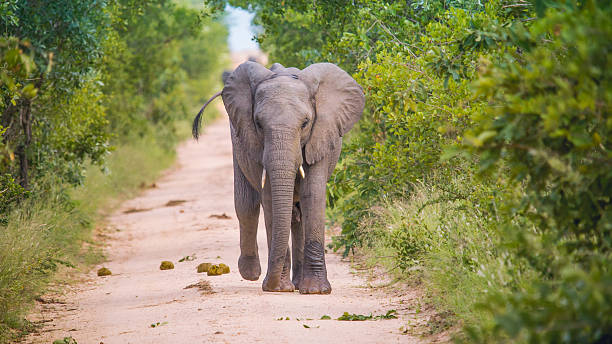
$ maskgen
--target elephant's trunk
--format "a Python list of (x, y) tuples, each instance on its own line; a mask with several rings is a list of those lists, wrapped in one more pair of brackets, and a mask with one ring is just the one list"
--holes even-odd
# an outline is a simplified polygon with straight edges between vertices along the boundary
[(291, 133), (278, 133), (266, 136), (265, 151), (265, 166), (271, 190), (272, 224), (272, 234), (268, 262), (268, 278), (272, 285), (278, 285), (285, 260), (285, 256), (287, 252), (290, 232), (293, 203), (294, 186), (297, 170), (301, 163), (299, 135)]

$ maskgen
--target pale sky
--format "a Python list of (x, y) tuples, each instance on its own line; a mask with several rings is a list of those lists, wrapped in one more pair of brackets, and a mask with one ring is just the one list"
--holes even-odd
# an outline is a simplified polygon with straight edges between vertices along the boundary
[(227, 15), (226, 19), (229, 29), (229, 36), (228, 38), (229, 48), (231, 52), (246, 50), (255, 50), (259, 49), (258, 44), (252, 40), (254, 33), (251, 24), (254, 14), (238, 8), (234, 8), (228, 5), (226, 8)]

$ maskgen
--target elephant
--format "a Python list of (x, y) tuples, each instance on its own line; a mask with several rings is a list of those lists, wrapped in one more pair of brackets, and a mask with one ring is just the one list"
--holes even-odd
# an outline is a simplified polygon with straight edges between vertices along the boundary
[[(224, 81), (224, 88), (205, 103), (193, 122), (193, 136), (198, 139), (202, 111), (216, 97), (221, 95), (229, 117), (233, 153), (235, 210), (239, 221), (240, 237), (240, 254), (238, 265), (241, 276), (247, 280), (258, 280), (261, 270), (256, 238), (260, 206), (263, 206), (268, 248), (268, 267), (261, 289), (272, 292), (291, 292), (297, 289), (302, 294), (331, 294), (331, 286), (327, 278), (324, 243), (325, 233), (326, 186), (340, 155), (343, 137), (361, 117), (365, 102), (364, 89), (347, 73), (333, 63), (315, 63), (302, 70), (275, 63), (269, 69), (255, 62), (247, 61), (238, 66)], [(288, 243), (291, 234), (291, 251)]]

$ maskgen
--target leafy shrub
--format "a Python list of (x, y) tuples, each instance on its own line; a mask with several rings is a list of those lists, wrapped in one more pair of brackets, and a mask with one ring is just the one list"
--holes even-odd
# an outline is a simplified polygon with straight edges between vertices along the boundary
[[(510, 53), (502, 61), (484, 65), (476, 85), (476, 92), (486, 98), (492, 108), (477, 117), (477, 127), (466, 138), (466, 145), (479, 156), (481, 170), (493, 170), (502, 165), (508, 168), (510, 181), (526, 185), (521, 205), (515, 211), (517, 215), (530, 219), (535, 226), (535, 234), (544, 239), (535, 241), (530, 230), (509, 224), (508, 238), (512, 244), (524, 248), (516, 253), (528, 262), (543, 277), (533, 285), (508, 295), (496, 294), (491, 297), (490, 304), (496, 320), (492, 331), (528, 341), (561, 342), (606, 342), (612, 339), (611, 269), (612, 261), (612, 156), (608, 149), (612, 132), (610, 109), (612, 73), (609, 68), (609, 52), (612, 33), (612, 6), (588, 0), (585, 4), (571, 3), (546, 11), (544, 16), (526, 35), (529, 39), (526, 51), (518, 56)], [(487, 338), (488, 330), (472, 330), (473, 338)]]
[(357, 247), (383, 252), (392, 267), (408, 275), (422, 266), (422, 277), (441, 310), (451, 310), (466, 326), (467, 339), (488, 342), (605, 342), (610, 340), (610, 251), (612, 200), (609, 103), (612, 97), (609, 87), (610, 5), (607, 1), (472, 1), (468, 0), (397, 2), (371, 0), (342, 4), (335, 2), (236, 0), (229, 3), (256, 10), (255, 22), (264, 28), (258, 39), (275, 62), (302, 67), (312, 62), (331, 61), (351, 72), (367, 94), (366, 114), (346, 140), (340, 161), (327, 187), (331, 213), (342, 225), (342, 235), (333, 242), (347, 254)]
[(21, 1), (10, 0), (0, 3), (0, 121), (0, 283), (0, 343), (13, 342), (32, 327), (23, 316), (50, 279), (59, 264), (71, 266), (78, 262), (91, 262), (99, 259), (100, 253), (81, 250), (101, 209), (107, 209), (112, 198), (132, 196), (143, 182), (148, 182), (172, 162), (174, 149), (179, 139), (187, 136), (188, 124), (181, 133), (180, 124), (207, 95), (201, 91), (214, 88), (224, 61), (226, 30), (221, 23), (193, 8), (164, 0)]
[(0, 175), (0, 217), (0, 221), (5, 221), (4, 215), (6, 214), (11, 207), (23, 197), (27, 195), (27, 191), (22, 188), (14, 179), (11, 174)]

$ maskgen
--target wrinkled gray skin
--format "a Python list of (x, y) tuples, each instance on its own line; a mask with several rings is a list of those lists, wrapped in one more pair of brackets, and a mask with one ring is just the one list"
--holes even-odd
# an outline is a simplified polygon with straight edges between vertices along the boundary
[[(349, 75), (334, 64), (326, 63), (314, 64), (302, 70), (274, 64), (269, 70), (256, 62), (245, 62), (226, 78), (222, 96), (230, 121), (234, 163), (235, 209), (239, 220), (241, 253), (238, 264), (242, 277), (248, 280), (258, 280), (261, 271), (256, 238), (260, 205), (263, 205), (268, 245), (268, 269), (262, 287), (264, 291), (293, 291), (297, 289), (304, 294), (326, 294), (332, 292), (327, 276), (324, 253), (324, 232), (326, 197), (326, 184), (339, 158), (342, 137), (360, 118), (364, 105), (364, 95), (362, 89)], [(265, 167), (266, 173), (265, 183), (262, 189), (262, 172)], [(300, 165), (305, 170), (305, 178), (298, 172)], [(288, 244), (290, 232), (292, 243), (291, 253)], [(294, 272), (290, 280), (291, 267)]]

